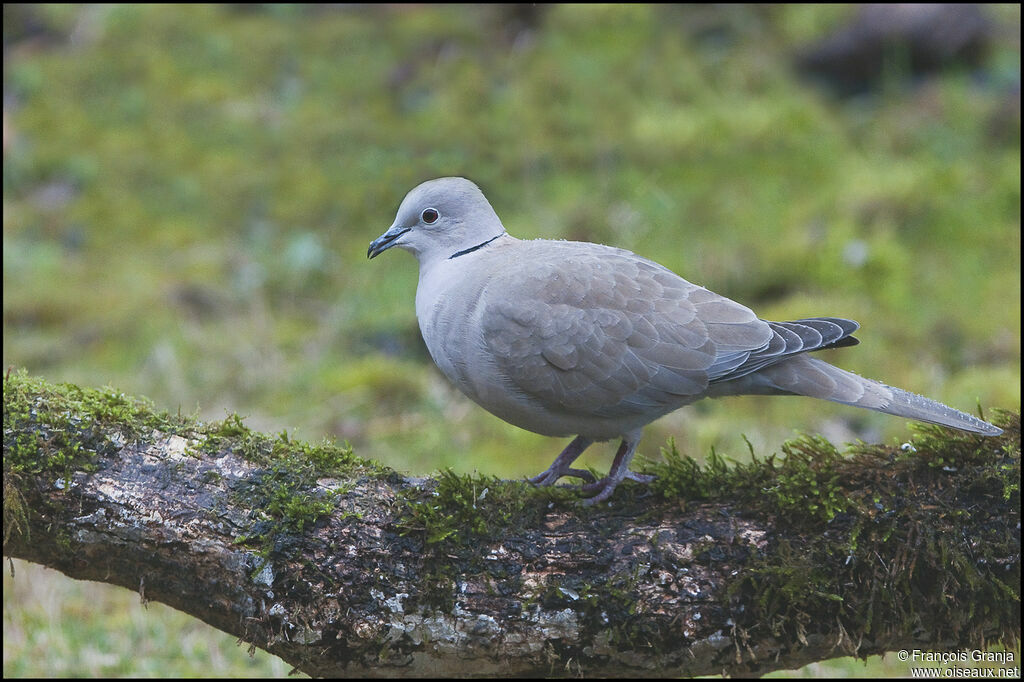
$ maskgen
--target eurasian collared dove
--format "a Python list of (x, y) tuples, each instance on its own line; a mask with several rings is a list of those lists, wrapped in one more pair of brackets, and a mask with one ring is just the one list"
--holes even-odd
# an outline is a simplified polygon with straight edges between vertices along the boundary
[[(415, 308), (423, 339), (438, 368), (466, 396), (501, 419), (532, 432), (552, 436), (576, 436), (546, 471), (529, 480), (547, 486), (567, 475), (583, 479), (590, 504), (608, 499), (622, 479), (651, 480), (628, 469), (644, 425), (701, 398), (748, 394), (803, 395), (988, 435), (998, 435), (1002, 429), (930, 399), (861, 377), (808, 356), (806, 352), (857, 344), (851, 335), (860, 325), (848, 319), (819, 317), (787, 322), (762, 321), (749, 308), (687, 281), (662, 266), (626, 250), (585, 242), (517, 239), (508, 234), (479, 187), (464, 178), (450, 177), (424, 182), (406, 194), (392, 226), (368, 246), (370, 259), (394, 246), (414, 253), (420, 266)], [(574, 460), (595, 440), (622, 439), (608, 476), (596, 481), (588, 471), (570, 468)]]

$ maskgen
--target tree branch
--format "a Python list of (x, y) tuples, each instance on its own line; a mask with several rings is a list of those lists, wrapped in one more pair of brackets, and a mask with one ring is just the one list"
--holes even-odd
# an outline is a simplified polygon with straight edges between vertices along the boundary
[(785, 456), (729, 466), (714, 455), (703, 469), (670, 447), (663, 463), (648, 465), (659, 478), (649, 489), (625, 483), (607, 507), (584, 510), (567, 489), (534, 489), (522, 482), (444, 473), (435, 479), (412, 479), (355, 457), (348, 448), (253, 434), (236, 416), (214, 425), (154, 411), (150, 405), (109, 390), (86, 390), (9, 373), (4, 382), (4, 554), (54, 567), (73, 577), (118, 584), (184, 611), (276, 655), (311, 676), (498, 675), (684, 676), (723, 672), (750, 675), (847, 654), (864, 656), (902, 648), (939, 650), (1018, 642), (1020, 627), (1020, 445), (1019, 414), (1000, 414), (1004, 436), (989, 439), (928, 427), (903, 449), (860, 444), (842, 455), (820, 438), (806, 438), (783, 445)]

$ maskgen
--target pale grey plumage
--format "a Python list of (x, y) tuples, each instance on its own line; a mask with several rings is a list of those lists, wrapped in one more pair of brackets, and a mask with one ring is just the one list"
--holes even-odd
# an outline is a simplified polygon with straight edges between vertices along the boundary
[(413, 252), (421, 266), (415, 306), (423, 338), (438, 368), (468, 397), (504, 420), (531, 431), (551, 436), (578, 436), (545, 472), (531, 480), (546, 486), (566, 474), (592, 480), (590, 473), (568, 467), (593, 440), (624, 439), (608, 477), (583, 487), (596, 494), (590, 501), (606, 500), (623, 478), (643, 478), (627, 469), (644, 425), (669, 412), (705, 397), (747, 394), (792, 394), (820, 398), (988, 435), (1001, 433), (997, 427), (929, 399), (869, 380), (805, 355), (809, 351), (855, 344), (856, 321), (837, 318), (811, 318), (789, 322), (765, 322), (744, 306), (687, 281), (658, 264), (621, 249), (591, 243), (544, 240), (521, 241), (508, 235), (485, 197), (473, 183), (462, 178), (443, 178), (418, 185), (404, 198), (393, 226), (369, 246), (370, 258), (393, 246)]

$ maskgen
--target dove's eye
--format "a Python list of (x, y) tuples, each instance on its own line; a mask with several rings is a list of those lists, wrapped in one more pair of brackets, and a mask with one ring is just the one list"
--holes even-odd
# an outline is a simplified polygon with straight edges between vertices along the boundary
[(424, 223), (428, 224), (432, 224), (438, 220), (439, 214), (437, 210), (433, 208), (428, 208), (423, 210), (421, 217)]

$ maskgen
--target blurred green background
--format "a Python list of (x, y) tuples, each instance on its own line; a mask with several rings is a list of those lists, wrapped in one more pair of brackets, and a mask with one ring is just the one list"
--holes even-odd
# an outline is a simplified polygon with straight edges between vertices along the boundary
[[(986, 6), (995, 31), (984, 64), (905, 83), (895, 72), (878, 92), (840, 100), (794, 75), (793, 50), (823, 37), (854, 10), (848, 6), (263, 6), (4, 6), (3, 362), (51, 380), (110, 386), (150, 398), (161, 408), (217, 420), (236, 410), (252, 428), (316, 440), (325, 435), (352, 443), (357, 454), (421, 476), (443, 467), (519, 478), (543, 470), (565, 444), (506, 425), (459, 395), (430, 363), (413, 315), (416, 262), (397, 250), (367, 263), (366, 245), (388, 227), (405, 192), (425, 179), (460, 174), (478, 182), (514, 236), (589, 240), (631, 249), (774, 320), (831, 314), (861, 321), (861, 345), (826, 356), (843, 367), (975, 412), (978, 405), (1020, 409), (1020, 6)], [(124, 590), (69, 581), (51, 571), (17, 561), (17, 578), (4, 577), (4, 676), (284, 676), (289, 666), (261, 651), (253, 659), (227, 635)], [(896, 441), (909, 433), (905, 420), (801, 398), (748, 398), (701, 402), (649, 426), (639, 452), (654, 459), (670, 434), (687, 454), (745, 455), (744, 434), (762, 456), (799, 431), (821, 432), (834, 441)], [(891, 656), (886, 662), (825, 664), (803, 674), (908, 674)], [(589, 451), (584, 463), (606, 470), (612, 445)]]

